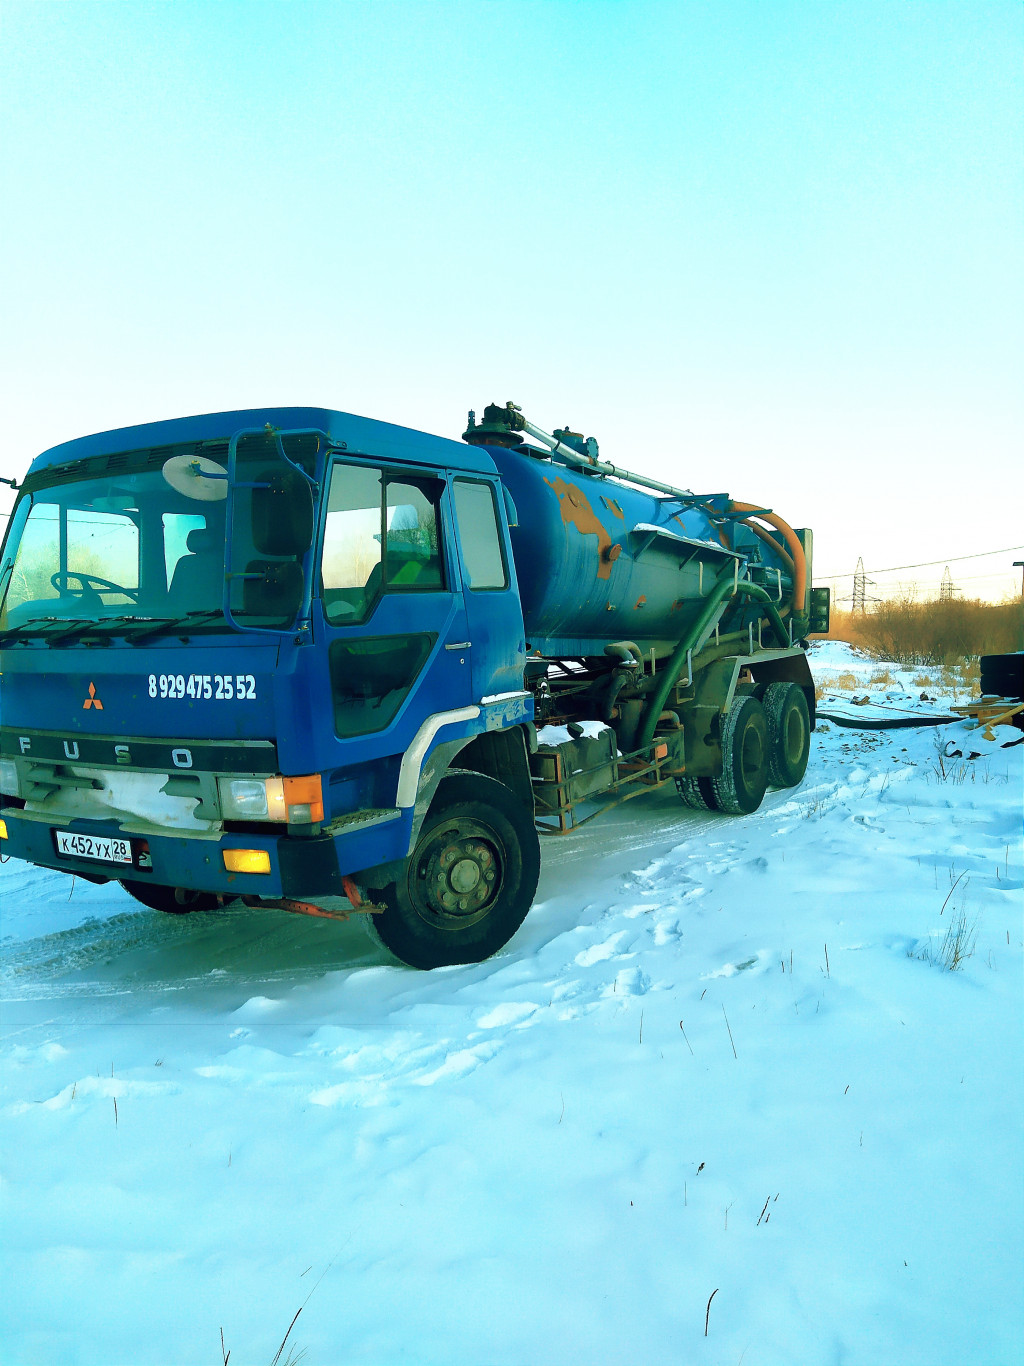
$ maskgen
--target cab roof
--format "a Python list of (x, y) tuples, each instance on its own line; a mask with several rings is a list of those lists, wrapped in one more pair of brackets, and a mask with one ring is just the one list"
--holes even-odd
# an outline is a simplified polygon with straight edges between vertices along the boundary
[(226, 440), (242, 429), (270, 426), (284, 430), (319, 430), (350, 452), (392, 460), (491, 474), (497, 472), (494, 463), (485, 450), (432, 434), (352, 414), (315, 407), (278, 407), (211, 413), (137, 425), (80, 437), (45, 450), (32, 463), (29, 474), (38, 473), (52, 466), (93, 456), (204, 441)]

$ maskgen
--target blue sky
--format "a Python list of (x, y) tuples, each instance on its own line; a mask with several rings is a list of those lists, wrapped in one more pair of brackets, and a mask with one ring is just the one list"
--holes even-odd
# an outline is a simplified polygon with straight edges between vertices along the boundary
[[(773, 506), (795, 524), (815, 527), (818, 571), (903, 564), (1024, 543), (1022, 524), (1022, 140), (1024, 21), (1017, 3), (475, 3), (5, 3), (2, 18), (3, 474), (19, 474), (39, 449), (81, 433), (189, 412), (290, 402), (322, 404), (458, 436), (468, 408), (513, 398), (541, 426), (570, 424), (598, 437), (606, 458), (684, 485)], [(1014, 554), (952, 567), (970, 592), (1009, 590)]]

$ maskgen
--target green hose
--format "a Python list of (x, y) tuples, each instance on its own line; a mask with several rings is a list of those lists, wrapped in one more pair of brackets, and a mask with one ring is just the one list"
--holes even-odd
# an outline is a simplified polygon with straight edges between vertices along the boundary
[(685, 636), (680, 640), (663, 670), (663, 674), (648, 703), (636, 742), (638, 749), (651, 744), (658, 720), (665, 706), (667, 699), (686, 663), (687, 655), (715, 619), (724, 600), (737, 595), (745, 596), (763, 604), (781, 646), (787, 649), (791, 643), (787, 630), (774, 602), (764, 588), (746, 581), (734, 582), (734, 569), (730, 566), (720, 575), (710, 593), (699, 616)]

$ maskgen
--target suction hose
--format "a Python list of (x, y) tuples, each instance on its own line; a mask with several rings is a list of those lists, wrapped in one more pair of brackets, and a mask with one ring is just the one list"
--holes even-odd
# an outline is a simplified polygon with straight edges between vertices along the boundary
[[(805, 552), (801, 543), (794, 530), (777, 514), (760, 510), (757, 505), (731, 501), (728, 510), (732, 512), (746, 512), (755, 514), (762, 520), (780, 532), (792, 557), (794, 576), (793, 599), (793, 613), (796, 618), (806, 616), (805, 606), (807, 582), (807, 569)], [(746, 519), (744, 523), (764, 539), (767, 533), (762, 533), (752, 521)]]
[(635, 748), (643, 748), (651, 743), (657, 723), (670, 693), (674, 687), (686, 663), (687, 655), (713, 626), (725, 601), (734, 596), (744, 596), (764, 605), (781, 647), (788, 648), (791, 642), (785, 625), (773, 600), (763, 588), (746, 581), (734, 582), (734, 570), (730, 565), (719, 577), (707, 598), (700, 614), (687, 633), (678, 643), (648, 701), (635, 743)]

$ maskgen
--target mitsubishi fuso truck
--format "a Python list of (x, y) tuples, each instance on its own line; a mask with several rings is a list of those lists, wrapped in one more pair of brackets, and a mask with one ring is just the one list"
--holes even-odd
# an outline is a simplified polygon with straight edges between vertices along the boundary
[(803, 637), (828, 625), (828, 592), (810, 589), (811, 531), (793, 529), (770, 508), (650, 480), (601, 459), (596, 441), (566, 429), (544, 432), (511, 403), (471, 414), (462, 442), (323, 408), (276, 408), (193, 416), (85, 436), (39, 454), (18, 489), (0, 561), (0, 853), (98, 882), (116, 880), (144, 906), (172, 913), (258, 905), (331, 918), (361, 913), (397, 959), (419, 968), (483, 960), (507, 942), (526, 917), (538, 883), (541, 835), (570, 833), (609, 805), (673, 781), (687, 805), (737, 814), (754, 811), (768, 786), (798, 785), (806, 767), (815, 700)]

